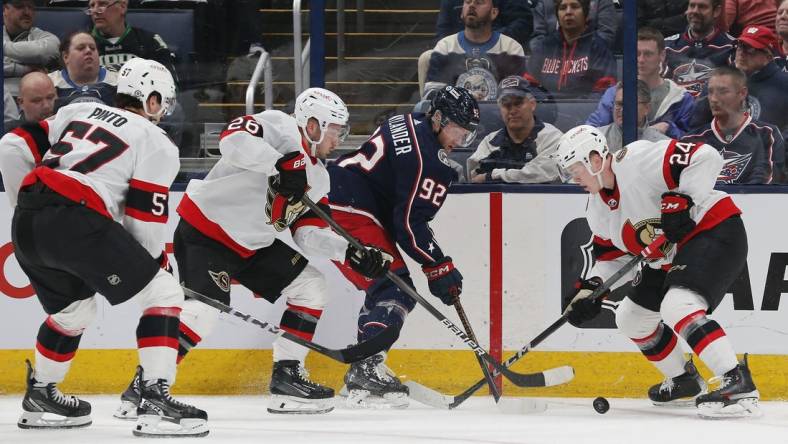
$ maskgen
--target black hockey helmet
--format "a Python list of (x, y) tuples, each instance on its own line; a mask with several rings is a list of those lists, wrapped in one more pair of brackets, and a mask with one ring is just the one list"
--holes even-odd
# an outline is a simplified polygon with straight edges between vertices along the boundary
[(433, 96), (428, 114), (433, 117), (436, 111), (440, 111), (440, 123), (441, 129), (452, 122), (469, 131), (468, 139), (466, 145), (474, 140), (480, 120), (480, 113), (478, 105), (473, 96), (465, 88), (447, 85), (436, 92)]

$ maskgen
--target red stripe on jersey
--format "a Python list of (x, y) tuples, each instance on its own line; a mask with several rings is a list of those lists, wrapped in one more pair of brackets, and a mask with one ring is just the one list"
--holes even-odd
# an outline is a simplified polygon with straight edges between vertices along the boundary
[(709, 344), (718, 339), (722, 337), (726, 336), (724, 331), (720, 328), (712, 332), (707, 335), (700, 341), (696, 345), (692, 350), (699, 356)]
[(74, 352), (63, 354), (50, 350), (44, 347), (40, 342), (36, 342), (36, 350), (43, 356), (51, 360), (58, 362), (66, 362), (71, 360), (75, 356), (76, 352)]
[(648, 360), (654, 362), (661, 361), (667, 357), (673, 350), (677, 344), (677, 335), (672, 335), (671, 339), (665, 348), (661, 353), (654, 355), (645, 355)]
[(153, 347), (166, 347), (171, 348), (177, 350), (179, 346), (179, 342), (176, 338), (165, 336), (158, 336), (152, 337), (138, 338), (137, 342), (137, 346), (139, 349)]
[(210, 220), (206, 217), (195, 203), (189, 198), (188, 194), (184, 194), (182, 199), (176, 211), (183, 219), (204, 235), (222, 244), (243, 258), (248, 258), (255, 254), (254, 250), (247, 249), (236, 242), (225, 232), (221, 226)]
[(45, 323), (49, 328), (58, 333), (65, 336), (75, 337), (81, 335), (83, 331), (81, 330), (68, 330), (64, 328), (54, 321), (51, 316), (48, 316), (45, 321)]
[(188, 326), (182, 322), (179, 325), (179, 331), (185, 336), (193, 343), (196, 344), (200, 342), (202, 338)]
[(681, 334), (681, 331), (691, 322), (697, 319), (706, 315), (706, 310), (699, 310), (686, 316), (676, 323), (674, 330), (677, 333)]
[(143, 311), (143, 316), (163, 316), (178, 317), (182, 310), (180, 307), (152, 307)]
[(715, 204), (706, 212), (701, 220), (696, 226), (678, 245), (680, 247), (687, 243), (691, 239), (699, 233), (711, 229), (730, 217), (742, 214), (741, 210), (737, 207), (730, 196), (726, 196)]
[(593, 237), (593, 252), (597, 261), (612, 261), (627, 254), (618, 248), (613, 244), (612, 240), (602, 238), (595, 235)]
[(306, 313), (319, 319), (321, 317), (323, 310), (294, 305), (294, 304), (287, 303), (288, 310)]
[(163, 215), (157, 216), (150, 213), (135, 209), (130, 207), (125, 207), (125, 213), (126, 215), (135, 219), (146, 222), (166, 223), (168, 219), (168, 215)]
[(250, 115), (246, 115), (237, 118), (230, 122), (220, 134), (219, 141), (237, 132), (245, 132), (253, 136), (262, 137), (263, 133), (262, 126)]
[(85, 206), (108, 218), (112, 218), (106, 207), (104, 202), (100, 196), (90, 187), (66, 175), (46, 167), (37, 167), (26, 176), (23, 181), (21, 187), (22, 188), (32, 185), (40, 181), (55, 192), (68, 199)]
[(307, 226), (313, 226), (319, 228), (326, 228), (330, 226), (327, 223), (319, 217), (301, 217), (294, 222), (290, 227), (291, 233), (295, 233), (296, 230), (302, 227)]
[(10, 132), (22, 138), (25, 141), (27, 146), (35, 161), (35, 164), (39, 164), (42, 159), (38, 145), (35, 141), (31, 134), (26, 130), (22, 128), (15, 128)]
[(283, 326), (280, 325), (280, 329), (284, 331), (294, 335), (308, 341), (311, 341), (314, 335), (314, 333), (308, 333), (290, 328)]
[(663, 177), (669, 190), (675, 189), (679, 184), (680, 175), (684, 168), (689, 167), (693, 154), (704, 144), (699, 142), (682, 142), (672, 139), (665, 152), (663, 159)]
[(131, 179), (129, 182), (129, 187), (143, 191), (153, 193), (160, 193), (167, 194), (169, 191), (169, 187), (136, 179)]

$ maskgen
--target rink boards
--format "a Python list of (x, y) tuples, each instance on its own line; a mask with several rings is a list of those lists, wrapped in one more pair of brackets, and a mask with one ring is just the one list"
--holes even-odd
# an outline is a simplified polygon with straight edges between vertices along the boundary
[[(554, 187), (465, 187), (450, 195), (432, 226), (440, 244), (464, 275), (463, 302), (480, 341), (494, 352), (519, 349), (561, 314), (561, 297), (578, 273), (589, 266), (587, 226), (582, 218), (587, 196)], [(788, 214), (788, 194), (774, 194), (760, 187), (748, 191), (765, 191), (769, 194), (734, 194), (749, 233), (748, 269), (713, 315), (727, 331), (738, 353), (749, 352), (752, 371), (765, 398), (783, 398), (788, 388), (784, 369), (788, 367), (788, 315), (781, 297), (788, 289), (785, 270), (788, 259), (788, 242), (783, 233)], [(646, 387), (661, 378), (637, 352), (633, 345), (614, 330), (611, 313), (605, 313), (592, 328), (578, 329), (566, 325), (514, 368), (525, 371), (567, 364), (574, 365), (578, 376), (570, 385), (528, 392), (506, 386), (507, 393), (553, 396), (596, 396), (604, 386), (606, 396), (642, 396)], [(257, 393), (265, 391), (270, 370), (270, 336), (256, 327), (225, 317), (212, 335), (193, 351), (180, 367), (177, 389), (189, 393)], [(417, 308), (410, 316), (388, 363), (400, 375), (448, 392), (459, 392), (480, 378), (477, 362), (459, 341), (424, 310)], [(0, 279), (0, 326), (0, 393), (23, 391), (24, 358), (31, 356), (36, 333), (44, 315), (12, 254), (9, 231), (11, 212), (5, 199), (0, 199), (0, 259), (4, 262)], [(136, 363), (134, 332), (139, 314), (132, 302), (111, 309), (101, 298), (96, 322), (85, 334), (65, 387), (85, 392), (116, 392), (126, 385)], [(312, 262), (326, 273), (331, 295), (315, 340), (335, 349), (354, 342), (356, 316), (362, 300), (361, 294), (349, 286), (329, 262), (318, 260)], [(237, 285), (233, 287), (233, 305), (260, 318), (277, 323), (282, 310), (282, 300), (274, 305), (253, 298), (250, 292)], [(314, 379), (339, 387), (346, 367), (311, 353), (308, 364)], [(411, 262), (417, 291), (429, 296), (425, 280)], [(457, 317), (434, 297), (427, 298), (457, 323)], [(182, 194), (174, 193), (170, 208), (175, 208)], [(171, 232), (178, 221), (174, 213), (168, 225)]]

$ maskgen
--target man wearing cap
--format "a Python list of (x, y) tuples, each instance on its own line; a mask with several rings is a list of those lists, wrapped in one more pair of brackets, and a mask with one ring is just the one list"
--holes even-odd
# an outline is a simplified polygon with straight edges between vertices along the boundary
[[(735, 64), (746, 76), (748, 93), (745, 106), (748, 113), (752, 118), (773, 124), (782, 132), (783, 138), (788, 132), (788, 103), (785, 99), (785, 95), (788, 90), (788, 74), (782, 71), (774, 60), (774, 50), (777, 43), (776, 35), (768, 28), (761, 26), (747, 26), (736, 41)], [(693, 122), (698, 126), (711, 120), (711, 113), (708, 100), (704, 99), (697, 104), (698, 111), (695, 115)]]
[(541, 121), (535, 114), (537, 102), (527, 80), (519, 76), (509, 76), (502, 80), (499, 86), (498, 105), (505, 127), (489, 134), (481, 141), (476, 150), (466, 161), (471, 181), (475, 183), (498, 181), (517, 183), (539, 183), (552, 182), (558, 178), (558, 171), (555, 161), (549, 157), (557, 148), (562, 132), (552, 125)]
[(14, 96), (18, 95), (19, 80), (22, 76), (31, 71), (56, 65), (59, 57), (59, 39), (53, 34), (33, 26), (35, 12), (33, 0), (13, 0), (3, 2), (3, 20), (4, 86)]

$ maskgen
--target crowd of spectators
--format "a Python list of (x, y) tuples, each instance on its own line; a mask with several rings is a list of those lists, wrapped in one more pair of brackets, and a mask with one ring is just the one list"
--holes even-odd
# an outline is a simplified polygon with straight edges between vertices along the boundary
[[(483, 105), (483, 123), (493, 121), (473, 145), (465, 149), (463, 179), (473, 182), (551, 183), (558, 180), (549, 164), (549, 155), (562, 131), (580, 122), (603, 128), (613, 152), (623, 146), (623, 90), (621, 84), (622, 1), (618, 0), (441, 0), (433, 48), (424, 54), (425, 66), (419, 65), (422, 98), (448, 83), (469, 89)], [(776, 183), (784, 180), (785, 138), (788, 134), (788, 103), (783, 98), (788, 88), (788, 0), (638, 0), (637, 67), (637, 135), (646, 140), (700, 138), (719, 149), (733, 167), (719, 180), (728, 183)], [(113, 102), (116, 71), (126, 60), (136, 56), (155, 59), (167, 66), (178, 80), (175, 56), (155, 30), (132, 26), (125, 20), (129, 7), (142, 4), (131, 0), (89, 0), (82, 3), (91, 23), (61, 38), (36, 26), (34, 0), (3, 1), (4, 37), (4, 118), (6, 129), (53, 114), (60, 106), (77, 101)], [(162, 124), (177, 144), (184, 118), (181, 107)], [(245, 8), (254, 9), (254, 1), (241, 1)]]

